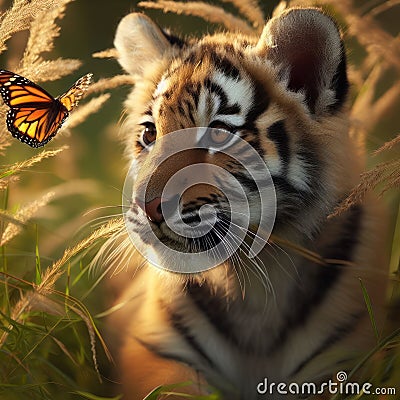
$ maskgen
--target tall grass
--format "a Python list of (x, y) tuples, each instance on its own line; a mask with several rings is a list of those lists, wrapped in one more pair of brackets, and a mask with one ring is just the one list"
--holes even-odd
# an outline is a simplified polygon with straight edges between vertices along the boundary
[[(62, 156), (72, 151), (66, 146), (51, 148), (53, 143), (57, 144), (57, 138), (43, 151), (27, 150), (23, 144), (15, 141), (7, 130), (5, 122), (7, 107), (3, 103), (0, 107), (0, 156), (4, 159), (0, 171), (0, 191), (1, 199), (0, 222), (0, 395), (1, 399), (36, 399), (103, 398), (107, 395), (108, 385), (103, 383), (103, 378), (99, 369), (99, 360), (104, 358), (110, 365), (111, 357), (106, 345), (87, 306), (73, 294), (87, 291), (86, 279), (90, 256), (84, 257), (98, 240), (102, 240), (113, 233), (119, 224), (112, 220), (72, 246), (65, 248), (61, 257), (54, 261), (42, 255), (42, 248), (51, 248), (53, 242), (62, 241), (69, 243), (64, 224), (58, 229), (47, 230), (46, 222), (52, 218), (67, 221), (70, 226), (69, 232), (75, 231), (83, 221), (81, 211), (71, 219), (71, 215), (62, 216), (61, 202), (72, 195), (76, 198), (97, 190), (94, 182), (78, 180), (51, 185), (52, 179), (44, 179), (51, 184), (36, 198), (32, 198), (36, 187), (41, 187), (43, 175), (56, 173), (57, 163), (49, 165), (49, 159), (54, 158), (68, 169), (75, 168), (69, 156)], [(3, 63), (2, 68), (8, 68), (40, 84), (74, 74), (82, 65), (81, 60), (58, 57), (53, 59), (48, 56), (54, 53), (54, 42), (60, 33), (59, 23), (72, 0), (15, 0), (10, 8), (1, 10), (4, 5), (0, 3), (0, 52)], [(122, 75), (108, 80), (104, 78), (93, 84), (87, 94), (88, 99), (74, 111), (58, 135), (63, 136), (97, 112), (110, 97), (109, 93), (95, 94), (131, 81)], [(5, 160), (15, 159), (13, 164), (5, 165)], [(31, 155), (26, 159), (19, 158), (29, 151)], [(70, 77), (71, 84), (75, 78)]]
[[(0, 399), (91, 399), (112, 398), (113, 384), (110, 380), (111, 358), (97, 324), (102, 321), (89, 311), (99, 310), (98, 303), (105, 307), (104, 292), (95, 287), (98, 283), (88, 274), (90, 261), (95, 253), (97, 244), (122, 229), (120, 218), (112, 219), (80, 240), (74, 234), (83, 223), (100, 215), (95, 211), (85, 219), (81, 215), (82, 209), (67, 213), (63, 207), (72, 197), (79, 208), (82, 196), (88, 196), (87, 205), (94, 193), (99, 193), (97, 183), (86, 179), (65, 180), (49, 179), (44, 193), (38, 182), (44, 174), (56, 172), (58, 168), (76, 168), (74, 155), (67, 146), (57, 147), (57, 138), (52, 142), (49, 150), (39, 151), (24, 159), (25, 148), (12, 138), (4, 124), (7, 107), (2, 105), (0, 109), (0, 156), (15, 162), (0, 167), (1, 208), (0, 213)], [(368, 191), (375, 190), (384, 197), (392, 213), (392, 239), (388, 246), (393, 284), (389, 297), (393, 318), (391, 332), (400, 326), (397, 306), (400, 302), (399, 280), (400, 242), (400, 209), (399, 194), (400, 174), (399, 153), (400, 145), (398, 108), (400, 104), (400, 47), (397, 32), (385, 24), (384, 15), (395, 9), (396, 3), (389, 0), (366, 2), (321, 0), (317, 3), (328, 9), (342, 24), (350, 57), (350, 75), (353, 87), (351, 102), (352, 134), (356, 137), (368, 167), (362, 176), (359, 184), (336, 212), (340, 212), (355, 202), (360, 202)], [(60, 34), (60, 22), (72, 0), (15, 0), (12, 6), (0, 13), (0, 53), (6, 67), (43, 85), (63, 77), (72, 77), (82, 66), (81, 60), (59, 57), (49, 58), (50, 51), (61, 54), (63, 49), (55, 49), (55, 40)], [(259, 34), (265, 19), (263, 9), (255, 0), (223, 0), (210, 4), (198, 1), (183, 2), (161, 0), (141, 2), (141, 7), (179, 14), (174, 23), (178, 24), (189, 15), (203, 18), (209, 23), (222, 25), (226, 29), (239, 29), (248, 34)], [(399, 333), (382, 334), (377, 344), (354, 369), (354, 373), (363, 368), (375, 386), (396, 386), (400, 380)], [(72, 114), (59, 135), (65, 136), (101, 108), (110, 97), (109, 91), (122, 85), (135, 83), (132, 77), (122, 75), (106, 79), (100, 79), (89, 88), (86, 98)], [(182, 383), (173, 386), (156, 388), (147, 398), (154, 399), (179, 391)], [(280, 2), (275, 11), (294, 5), (315, 5), (313, 0)], [(115, 49), (94, 54), (98, 58), (115, 57)], [(292, 249), (321, 262), (326, 262), (305, 249)], [(217, 400), (219, 394), (215, 393), (200, 399)], [(43, 192), (31, 199), (32, 188)], [(59, 254), (59, 259), (49, 259), (46, 254)], [(50, 220), (60, 221), (59, 227), (49, 224)], [(86, 64), (83, 73), (91, 71)], [(366, 293), (366, 307), (370, 307)], [(280, 242), (282, 246), (292, 244)]]

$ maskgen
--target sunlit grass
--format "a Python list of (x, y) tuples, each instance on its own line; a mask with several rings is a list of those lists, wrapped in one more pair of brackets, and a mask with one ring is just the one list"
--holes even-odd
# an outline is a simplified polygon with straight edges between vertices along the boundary
[[(119, 399), (119, 386), (111, 378), (112, 361), (101, 329), (103, 318), (113, 312), (101, 287), (102, 280), (90, 272), (91, 261), (100, 243), (120, 228), (119, 221), (111, 219), (107, 225), (94, 232), (78, 232), (83, 238), (80, 242), (75, 228), (82, 225), (82, 209), (74, 215), (69, 208), (71, 201), (60, 193), (51, 177), (43, 175), (74, 165), (74, 153), (65, 147), (42, 151), (24, 158), (24, 150), (18, 151), (4, 124), (6, 108), (2, 106), (0, 110), (0, 151), (18, 161), (8, 166), (0, 166), (1, 209), (0, 214), (1, 233), (0, 274), (0, 399)], [(379, 145), (388, 140), (377, 157), (369, 155), (370, 165), (378, 166), (365, 173), (363, 181), (344, 206), (362, 200), (364, 192), (375, 189), (391, 201), (395, 217), (394, 232), (390, 245), (390, 269), (393, 278), (389, 306), (391, 320), (384, 326), (379, 326), (375, 320), (368, 293), (362, 288), (373, 327), (377, 337), (377, 345), (350, 371), (349, 378), (360, 374), (377, 387), (397, 387), (400, 380), (400, 332), (399, 328), (400, 294), (399, 287), (400, 239), (399, 160), (398, 159), (399, 139), (391, 137), (398, 133), (398, 125), (385, 136), (379, 136)], [(375, 24), (371, 28), (381, 42), (376, 54), (368, 46), (374, 47), (373, 36), (360, 22), (361, 14), (350, 1), (341, 2), (321, 1), (337, 13), (339, 17), (357, 22), (348, 28), (348, 34), (357, 39), (368, 54), (367, 59), (360, 63), (359, 71), (351, 67), (354, 85), (361, 84), (353, 106), (353, 118), (358, 121), (357, 130), (367, 138), (376, 136), (380, 120), (385, 118), (393, 107), (398, 89), (395, 85), (378, 98), (375, 94), (385, 73), (394, 70), (398, 77), (399, 65), (396, 51), (388, 55), (389, 42), (382, 43), (389, 34)], [(41, 55), (52, 46), (58, 28), (50, 23), (43, 25), (43, 8), (52, 7), (53, 23), (67, 10), (64, 6), (70, 1), (32, 0), (21, 9), (15, 8), (0, 17), (0, 51), (5, 51), (8, 38), (32, 25), (36, 36), (44, 38), (48, 48), (35, 47), (35, 41), (29, 42), (25, 59), (20, 62), (20, 72), (39, 82), (56, 79), (74, 72), (81, 64), (79, 60), (46, 59)], [(102, 94), (82, 105), (71, 116), (69, 130), (86, 120), (90, 114), (100, 109), (109, 98), (109, 94)], [(122, 75), (94, 83), (88, 92), (88, 96), (134, 82), (131, 77)], [(297, 247), (281, 238), (273, 238), (277, 244), (297, 252), (321, 265), (331, 262), (308, 250)], [(150, 400), (178, 393), (190, 382), (157, 387), (145, 399)], [(237, 4), (253, 17), (251, 23), (243, 26), (250, 31), (260, 29), (260, 21), (253, 11), (238, 0)], [(81, 208), (85, 183), (77, 184), (72, 199)], [(218, 392), (207, 396), (191, 396), (181, 393), (182, 399), (219, 400)], [(67, 233), (56, 226), (47, 224), (49, 220), (74, 223)], [(38, 180), (48, 189), (34, 198), (29, 195), (38, 187)], [(61, 248), (42, 251), (56, 239), (63, 243)], [(96, 202), (86, 192), (84, 205)], [(61, 160), (66, 156), (61, 167), (50, 159)], [(207, 15), (207, 10), (196, 9), (197, 14)], [(365, 395), (357, 398), (374, 399), (378, 396)], [(234, 16), (225, 23), (235, 24)], [(109, 57), (116, 54), (110, 51), (103, 55)], [(314, 3), (302, 0), (302, 4)], [(361, 121), (371, 125), (366, 127)]]

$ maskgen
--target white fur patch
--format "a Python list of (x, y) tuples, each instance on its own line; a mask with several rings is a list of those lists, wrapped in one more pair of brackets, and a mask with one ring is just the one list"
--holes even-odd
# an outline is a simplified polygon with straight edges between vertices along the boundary
[(242, 110), (241, 115), (246, 115), (247, 113), (253, 105), (254, 101), (254, 95), (253, 82), (243, 77), (240, 79), (234, 79), (228, 76), (217, 70), (212, 75), (212, 80), (222, 88), (227, 96), (229, 105), (239, 104)]
[(299, 189), (309, 191), (309, 176), (307, 175), (307, 171), (305, 167), (306, 160), (304, 160), (295, 153), (291, 158), (288, 168), (288, 179), (293, 186)]

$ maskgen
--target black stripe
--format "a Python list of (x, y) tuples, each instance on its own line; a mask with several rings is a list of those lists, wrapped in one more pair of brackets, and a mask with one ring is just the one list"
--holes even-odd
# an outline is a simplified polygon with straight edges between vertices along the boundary
[(195, 106), (195, 108), (198, 108), (199, 97), (200, 95), (201, 87), (200, 83), (191, 83), (187, 85), (186, 86), (185, 88), (190, 98), (191, 97), (193, 99)]
[(289, 377), (293, 377), (297, 374), (310, 362), (319, 355), (321, 354), (334, 344), (342, 339), (354, 330), (357, 322), (359, 321), (361, 317), (365, 315), (365, 312), (361, 312), (352, 316), (349, 320), (333, 329), (333, 332), (321, 342), (321, 344), (310, 354), (295, 367), (289, 375)]
[(249, 176), (244, 173), (245, 172), (241, 173), (232, 172), (233, 175), (240, 183), (243, 186), (250, 192), (254, 192), (258, 193), (259, 192), (257, 184), (254, 179), (250, 176)]
[(237, 103), (236, 103), (232, 105), (226, 105), (221, 102), (221, 103), (218, 109), (217, 113), (223, 115), (230, 115), (239, 114), (241, 110), (240, 105)]
[(339, 235), (339, 239), (325, 248), (322, 254), (325, 259), (337, 259), (349, 261), (352, 261), (353, 255), (353, 251), (358, 243), (359, 239), (358, 238), (360, 232), (363, 213), (363, 209), (361, 205), (355, 205), (349, 209), (345, 215), (347, 218), (343, 224)]
[(216, 63), (217, 67), (217, 69), (221, 71), (225, 75), (235, 80), (239, 80), (240, 78), (240, 73), (239, 69), (235, 66), (233, 64), (229, 59), (225, 57), (221, 57)]
[(165, 358), (177, 361), (183, 363), (187, 364), (192, 367), (195, 367), (192, 362), (191, 362), (176, 355), (176, 354), (161, 350), (158, 346), (150, 343), (138, 338), (135, 338), (139, 343), (149, 351), (153, 353), (162, 358)]
[(235, 325), (229, 320), (228, 315), (227, 301), (225, 296), (221, 293), (217, 292), (213, 292), (207, 284), (207, 283), (200, 284), (196, 282), (188, 282), (185, 288), (185, 290), (190, 296), (196, 306), (208, 320), (213, 327), (225, 338), (232, 341), (235, 344), (239, 346), (239, 344), (234, 335), (235, 333)]
[(193, 53), (187, 57), (187, 61), (195, 65), (200, 61), (204, 61), (205, 58), (207, 58), (215, 65), (216, 69), (220, 70), (223, 74), (235, 80), (239, 80), (241, 76), (240, 72), (237, 66), (227, 57), (226, 52), (231, 56), (239, 55), (239, 52), (235, 50), (233, 46), (229, 44), (225, 45), (219, 45), (219, 49), (216, 49), (215, 45), (207, 43), (203, 43), (197, 54)]
[(199, 215), (195, 214), (197, 215), (189, 215), (187, 216), (183, 215), (182, 218), (182, 222), (184, 222), (186, 224), (190, 224), (194, 223), (198, 224), (202, 221)]
[[(297, 229), (302, 228), (297, 223), (306, 212), (316, 206), (314, 205), (321, 201), (319, 193), (324, 192), (323, 182), (320, 178), (321, 171), (325, 169), (324, 162), (318, 154), (318, 149), (315, 143), (309, 138), (303, 137), (300, 144), (296, 146), (296, 152), (288, 155), (287, 159), (290, 166), (290, 159), (296, 158), (301, 160), (301, 166), (303, 173), (307, 178), (308, 181), (300, 183), (307, 183), (308, 188), (304, 189), (296, 187), (284, 177), (284, 172), (287, 171), (288, 166), (283, 165), (284, 169), (282, 175), (273, 175), (272, 178), (275, 186), (278, 204), (276, 223), (278, 225), (283, 225), (288, 224), (293, 226)], [(283, 157), (284, 151), (282, 143), (280, 157)]]
[(253, 99), (254, 103), (247, 114), (245, 119), (245, 123), (241, 128), (251, 130), (253, 131), (257, 131), (255, 123), (259, 116), (267, 110), (269, 106), (270, 100), (264, 87), (263, 83), (255, 80), (253, 76), (253, 84), (254, 94)]
[(281, 226), (290, 225), (299, 230), (298, 222), (300, 215), (306, 215), (308, 210), (313, 208), (319, 199), (318, 194), (320, 191), (317, 180), (316, 182), (309, 191), (294, 187), (285, 177), (276, 175), (271, 175), (275, 189), (278, 205), (275, 226)]
[(192, 349), (196, 352), (214, 369), (216, 369), (216, 366), (213, 361), (203, 349), (194, 336), (187, 325), (185, 325), (182, 315), (181, 315), (175, 311), (173, 311), (164, 303), (162, 303), (162, 307), (165, 309), (169, 316), (170, 321), (172, 326), (176, 331), (186, 342)]
[(233, 104), (229, 104), (227, 95), (222, 87), (216, 83), (211, 81), (209, 78), (206, 78), (204, 82), (204, 86), (212, 93), (217, 95), (220, 99), (220, 103), (219, 107), (217, 111), (218, 114), (227, 115), (231, 115), (240, 113), (241, 109), (240, 105), (237, 103)]
[(210, 92), (218, 95), (222, 104), (227, 105), (228, 103), (228, 99), (226, 94), (222, 87), (208, 78), (207, 77), (204, 81), (204, 85)]
[[(326, 266), (315, 265), (314, 275), (310, 276), (303, 286), (293, 285), (292, 292), (287, 295), (291, 298), (288, 302), (289, 308), (286, 312), (283, 318), (285, 325), (280, 328), (275, 341), (273, 341), (269, 348), (269, 353), (272, 354), (285, 344), (286, 340), (293, 331), (305, 325), (317, 307), (323, 302), (337, 282), (343, 270), (343, 266), (330, 265)], [(338, 234), (338, 239), (332, 242), (319, 252), (324, 259), (338, 259), (348, 261), (352, 261), (354, 251), (358, 243), (358, 236), (361, 228), (362, 212), (361, 206), (354, 206), (348, 211), (344, 221)], [(300, 264), (299, 271), (303, 270)]]
[(164, 30), (161, 30), (164, 36), (169, 42), (171, 45), (176, 46), (180, 48), (182, 48), (186, 45), (185, 41), (177, 36), (172, 34), (168, 31)]
[(277, 147), (278, 152), (279, 156), (282, 161), (283, 165), (283, 173), (286, 174), (287, 172), (289, 160), (290, 158), (289, 137), (285, 128), (284, 121), (278, 121), (273, 124), (269, 127), (267, 131), (268, 133), (268, 137), (274, 142)]
[(196, 198), (196, 201), (200, 201), (205, 202), (209, 204), (211, 203), (215, 203), (216, 201), (215, 197), (213, 198), (204, 196), (200, 196)]
[(342, 41), (341, 46), (341, 59), (337, 69), (334, 76), (332, 80), (331, 89), (333, 89), (335, 93), (335, 99), (336, 99), (335, 103), (330, 106), (329, 109), (332, 112), (338, 111), (346, 101), (349, 85), (347, 75), (346, 56), (344, 46)]
[(170, 100), (171, 96), (172, 98), (173, 90), (171, 89), (169, 89), (165, 91), (162, 96), (167, 100)]
[[(284, 177), (276, 175), (273, 175), (272, 178), (276, 191), (287, 198), (281, 199), (284, 201), (288, 201), (294, 203), (296, 209), (304, 213), (304, 209), (302, 208), (303, 204), (307, 203), (311, 198), (315, 197), (315, 194), (295, 187)], [(279, 212), (279, 208), (277, 211)]]
[(191, 101), (187, 100), (183, 103), (186, 105), (187, 109), (187, 115), (189, 118), (192, 124), (195, 126), (196, 124), (194, 117), (194, 109), (192, 104)]

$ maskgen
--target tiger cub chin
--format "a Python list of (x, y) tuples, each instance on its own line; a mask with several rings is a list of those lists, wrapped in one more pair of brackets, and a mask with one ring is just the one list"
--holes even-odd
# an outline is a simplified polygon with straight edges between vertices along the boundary
[[(126, 214), (126, 229), (139, 247), (157, 251), (156, 240), (142, 227), (149, 226), (156, 239), (177, 252), (176, 258), (157, 255), (161, 268), (154, 267), (137, 252), (131, 257), (132, 272), (118, 283), (119, 309), (110, 320), (113, 338), (119, 345), (117, 368), (126, 399), (139, 400), (159, 385), (192, 381), (193, 385), (180, 387), (177, 391), (205, 394), (216, 388), (224, 400), (278, 398), (278, 394), (261, 395), (256, 386), (265, 380), (277, 383), (323, 382), (342, 370), (347, 371), (373, 344), (373, 333), (360, 283), (365, 285), (377, 313), (385, 292), (383, 246), (378, 208), (373, 197), (335, 217), (327, 218), (357, 183), (362, 166), (360, 150), (350, 138), (346, 102), (349, 86), (347, 77), (345, 49), (335, 21), (315, 8), (295, 8), (269, 20), (258, 38), (237, 33), (220, 33), (196, 39), (182, 39), (164, 31), (145, 15), (133, 12), (122, 19), (116, 32), (115, 45), (121, 66), (137, 80), (125, 103), (127, 117), (123, 129), (126, 140), (126, 152), (132, 163), (134, 180), (130, 207)], [(262, 159), (271, 176), (276, 197), (276, 211), (273, 236), (309, 250), (331, 262), (320, 266), (290, 246), (277, 245), (273, 239), (253, 258), (245, 250), (246, 240), (217, 267), (191, 274), (172, 272), (180, 256), (203, 251), (218, 236), (215, 227), (193, 246), (193, 240), (183, 240), (170, 229), (161, 206), (164, 186), (172, 176), (185, 168), (202, 163), (223, 169), (239, 181), (248, 201), (250, 215), (248, 237), (256, 230), (261, 197), (258, 186), (252, 183), (245, 165), (235, 162), (220, 149), (197, 148), (177, 156), (169, 164), (162, 158), (167, 147), (155, 146), (173, 132), (196, 127), (216, 128), (248, 143)], [(178, 197), (175, 211), (195, 221), (204, 205), (211, 205), (215, 211), (217, 227), (230, 216), (225, 196), (229, 189), (221, 179), (217, 184), (199, 184), (173, 195)], [(220, 240), (228, 248), (236, 241), (228, 226)]]

